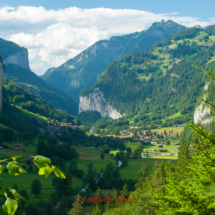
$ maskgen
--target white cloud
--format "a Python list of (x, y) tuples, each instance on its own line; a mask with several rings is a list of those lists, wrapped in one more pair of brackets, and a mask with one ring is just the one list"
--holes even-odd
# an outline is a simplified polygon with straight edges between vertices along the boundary
[(113, 35), (121, 35), (144, 30), (148, 28), (153, 22), (170, 19), (180, 24), (190, 27), (198, 24), (202, 26), (206, 26), (215, 22), (215, 20), (211, 18), (208, 22), (202, 21), (197, 17), (180, 17), (177, 12), (175, 12), (168, 14), (156, 14), (151, 12), (125, 9), (96, 8), (94, 9), (82, 9), (74, 7), (62, 9), (56, 11), (52, 10), (47, 10), (42, 7), (32, 7), (22, 6), (17, 8), (9, 7), (4, 7), (0, 8), (0, 20), (1, 30), (0, 37), (14, 42), (29, 49), (29, 53), (30, 67), (36, 74), (41, 75), (49, 68), (59, 66), (67, 60), (75, 56), (88, 47), (97, 41), (102, 39), (106, 39)]

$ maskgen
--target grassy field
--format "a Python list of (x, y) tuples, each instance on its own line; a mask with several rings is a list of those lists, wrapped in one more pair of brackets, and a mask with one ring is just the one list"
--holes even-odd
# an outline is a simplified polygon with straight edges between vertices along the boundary
[[(169, 149), (167, 150), (175, 153), (178, 153), (179, 150), (178, 149), (179, 146), (172, 145), (166, 146), (165, 144), (164, 148), (167, 149)], [(159, 148), (157, 144), (156, 146), (144, 146), (144, 149), (142, 150), (147, 150), (158, 149)]]
[(180, 112), (177, 113), (172, 116), (167, 117), (167, 119), (173, 119), (177, 117), (181, 116)]
[[(52, 193), (56, 191), (52, 185), (52, 180), (54, 176), (54, 174), (51, 175), (47, 178), (44, 177), (46, 176), (41, 176), (36, 173), (30, 173), (22, 174), (18, 176), (13, 176), (8, 174), (8, 172), (3, 172), (1, 175), (1, 181), (3, 185), (3, 186), (12, 187), (14, 184), (18, 184), (19, 190), (26, 190), (31, 198), (35, 196), (29, 193), (31, 193), (31, 187), (30, 189), (31, 184), (34, 179), (39, 179), (42, 185), (42, 191), (40, 195), (37, 196), (40, 197), (44, 199), (48, 199), (50, 198)], [(75, 189), (76, 186), (80, 187), (82, 186), (83, 182), (78, 179), (74, 178), (73, 177), (72, 186)]]
[(15, 156), (21, 156), (25, 157), (28, 156), (24, 153), (19, 151), (16, 151), (8, 149), (4, 149), (0, 150), (0, 160), (1, 160)]
[(34, 118), (46, 121), (48, 121), (48, 119), (44, 116), (38, 115), (34, 113), (27, 110), (23, 109), (20, 108), (21, 111), (25, 114), (31, 117), (35, 117)]
[(92, 134), (93, 133), (87, 132), (85, 132), (86, 135), (90, 137)]
[(111, 150), (110, 153), (111, 155), (111, 153), (114, 154), (114, 157), (118, 151), (119, 153), (119, 150)]
[[(52, 179), (54, 176), (52, 173), (46, 180), (44, 176), (41, 176), (35, 173), (30, 173), (24, 174), (17, 176), (12, 176), (7, 173), (9, 172), (3, 172), (1, 175), (1, 180), (4, 186), (12, 187), (15, 183), (19, 184), (19, 190), (25, 189), (33, 199), (34, 196), (29, 192), (31, 192), (30, 185), (34, 179), (39, 179), (42, 184), (42, 193), (38, 196), (44, 199), (50, 198), (51, 194), (55, 191), (52, 185)], [(93, 163), (93, 165), (97, 170), (99, 172), (101, 168), (104, 170), (107, 164), (112, 162), (115, 167), (115, 160), (109, 154), (105, 154), (105, 159), (103, 160), (100, 159), (101, 150), (96, 148), (83, 147), (81, 148), (75, 147), (81, 156), (77, 160), (78, 168), (83, 170), (86, 174), (88, 169), (87, 164), (89, 163)], [(121, 170), (121, 177), (129, 179), (135, 179), (140, 169), (143, 164), (147, 166), (147, 171), (151, 171), (156, 161), (158, 162), (171, 160), (171, 162), (176, 162), (176, 161), (177, 157), (173, 158), (169, 156), (160, 157), (150, 156), (149, 158), (143, 159), (129, 159), (129, 165), (125, 168)], [(20, 155), (25, 157), (28, 156), (27, 153), (24, 153), (7, 149), (0, 150), (0, 159), (4, 159), (9, 157), (16, 156)], [(80, 187), (84, 184), (82, 181), (76, 178), (73, 178), (73, 189), (77, 186)], [(107, 190), (103, 190), (102, 192), (104, 196), (108, 196), (113, 191)], [(28, 146), (29, 150), (34, 154), (36, 145), (31, 145), (33, 146)], [(169, 149), (174, 150), (173, 146), (169, 146)], [(118, 152), (116, 150), (114, 153)]]
[[(41, 176), (35, 173), (32, 173), (22, 174), (18, 176), (13, 176), (8, 174), (8, 172), (3, 172), (1, 175), (1, 181), (4, 186), (12, 187), (14, 184), (18, 184), (19, 190), (26, 190), (28, 193), (29, 194), (31, 193), (31, 189), (30, 186), (33, 180), (35, 179), (39, 179), (42, 185), (42, 191), (41, 195), (38, 196), (45, 199), (51, 198), (50, 197), (52, 192), (53, 193), (55, 191), (54, 188), (51, 183), (54, 176), (55, 175), (52, 175), (45, 179), (45, 177), (43, 176)], [(32, 195), (30, 195), (30, 197), (35, 197)]]
[[(9, 146), (12, 146), (18, 144), (22, 144), (22, 148), (26, 149), (26, 154), (30, 154), (29, 153), (33, 155), (35, 155), (36, 151), (37, 143), (37, 138), (34, 142), (34, 143), (23, 142), (21, 143), (17, 141), (9, 142), (11, 143), (5, 142), (3, 143)], [(16, 152), (20, 153), (17, 151), (16, 151)], [(1, 158), (1, 154), (0, 156)]]
[(178, 131), (179, 136), (180, 134), (184, 129), (184, 127), (165, 127), (167, 128), (155, 129), (150, 130), (153, 132), (157, 131), (156, 132), (160, 134), (162, 134), (160, 133), (164, 134), (164, 131), (165, 129), (168, 134), (169, 132), (169, 131), (173, 130), (173, 134), (175, 134), (176, 135)]
[(153, 159), (157, 159), (161, 160), (159, 159), (164, 160), (172, 160), (170, 161), (174, 160), (177, 160), (178, 157), (176, 156), (171, 156), (165, 155), (167, 156), (163, 155), (150, 155), (149, 158)]
[(178, 162), (176, 161), (177, 157), (176, 158), (176, 159), (171, 158), (174, 156), (170, 156), (168, 157), (166, 156), (161, 158), (157, 157), (151, 157), (143, 159), (142, 158), (138, 159), (130, 159), (129, 161), (129, 165), (121, 170), (121, 177), (124, 178), (131, 179), (135, 179), (138, 173), (141, 168), (142, 165), (145, 165), (149, 175), (150, 171), (151, 172), (155, 163), (156, 162), (160, 163), (161, 162), (167, 162), (169, 161), (174, 163)]
[(81, 148), (75, 147), (80, 155), (79, 159), (77, 159), (78, 168), (83, 170), (86, 174), (88, 169), (87, 164), (92, 163), (93, 165), (97, 170), (98, 171), (100, 171), (101, 167), (103, 170), (105, 169), (107, 164), (111, 162), (115, 165), (115, 160), (108, 154), (104, 154), (104, 160), (103, 160), (100, 158), (101, 150), (96, 148), (92, 148), (84, 147)]
[[(165, 149), (168, 149), (169, 153), (170, 152), (178, 153), (179, 149), (178, 150), (179, 146), (171, 145), (167, 146), (164, 146)], [(159, 149), (158, 145), (152, 146), (148, 145), (144, 145), (143, 151), (144, 150), (146, 150)], [(114, 155), (118, 152), (120, 151), (118, 150), (114, 150), (110, 151), (110, 155), (112, 152)]]
[(4, 125), (1, 123), (0, 122), (0, 127), (4, 128), (8, 128), (8, 127)]
[[(88, 168), (87, 165), (89, 163), (93, 163), (93, 165), (99, 172), (101, 168), (104, 170), (106, 166), (109, 162), (112, 162), (115, 166), (115, 161), (114, 159), (110, 157), (110, 155), (105, 154), (105, 159), (103, 160), (100, 159), (101, 149), (83, 147), (81, 148), (77, 148), (76, 146), (77, 151), (81, 154), (80, 155), (79, 159), (77, 159), (78, 167), (84, 171), (86, 173)], [(143, 164), (147, 166), (148, 170), (151, 171), (153, 166), (156, 161), (159, 162), (166, 162), (171, 159), (171, 162), (176, 162), (177, 157), (175, 156), (150, 156), (149, 158), (143, 159), (130, 159), (129, 162), (129, 166), (126, 167), (121, 170), (121, 177), (123, 178), (134, 179), (138, 173), (140, 169)], [(177, 146), (168, 146), (168, 149), (172, 151), (177, 152)], [(114, 153), (114, 154), (118, 152), (118, 150), (112, 150), (114, 151), (110, 151), (110, 153)], [(150, 145), (147, 149), (157, 148), (157, 146), (150, 148)]]

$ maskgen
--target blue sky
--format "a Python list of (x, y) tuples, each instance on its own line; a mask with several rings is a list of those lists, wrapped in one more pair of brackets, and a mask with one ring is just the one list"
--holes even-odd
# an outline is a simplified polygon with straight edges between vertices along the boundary
[(20, 0), (7, 0), (0, 4), (0, 27), (1, 25), (0, 37), (4, 39), (12, 41), (28, 49), (30, 65), (32, 71), (39, 75), (43, 74), (47, 69), (61, 65), (67, 60), (74, 57), (82, 51), (90, 46), (99, 40), (107, 39), (114, 35), (121, 35), (141, 31), (147, 29), (154, 22), (161, 21), (162, 18), (166, 21), (170, 19), (187, 27), (191, 27), (198, 24), (204, 27), (215, 23), (215, 15), (214, 11), (215, 5), (215, 1), (209, 0), (202, 1), (198, 0), (193, 1), (189, 0), (164, 0), (160, 1), (156, 0), (145, 1), (135, 0), (90, 0), (65, 0), (61, 1), (41, 0), (34, 1)]

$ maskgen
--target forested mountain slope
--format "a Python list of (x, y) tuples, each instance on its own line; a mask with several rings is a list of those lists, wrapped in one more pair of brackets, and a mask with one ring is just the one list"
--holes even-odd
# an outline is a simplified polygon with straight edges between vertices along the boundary
[[(15, 105), (21, 107), (21, 108), (46, 117), (52, 119), (57, 120), (62, 122), (63, 120), (69, 123), (78, 124), (79, 122), (77, 118), (77, 117), (70, 115), (67, 111), (63, 110), (54, 109), (49, 103), (37, 96), (26, 90), (22, 88), (10, 81), (6, 79), (4, 79), (3, 86), (3, 96), (4, 100), (9, 101), (12, 106)], [(4, 111), (3, 114), (4, 116)]]
[(67, 93), (73, 98), (78, 101), (79, 95), (82, 89), (87, 89), (93, 86), (93, 84), (97, 81), (97, 77), (107, 68), (110, 63), (122, 56), (126, 54), (132, 53), (134, 51), (140, 51), (149, 50), (152, 45), (157, 41), (161, 41), (166, 38), (172, 37), (175, 33), (186, 28), (170, 20), (165, 23), (164, 21), (160, 22), (154, 22), (150, 28), (144, 31), (122, 36), (114, 36), (107, 40), (102, 40), (97, 42), (93, 45), (72, 59), (69, 60), (62, 65), (57, 68), (52, 68), (46, 71), (46, 72), (42, 77), (45, 81), (53, 86), (57, 87)]
[(10, 80), (16, 83), (23, 88), (27, 89), (36, 95), (40, 96), (55, 107), (55, 108), (67, 110), (70, 114), (77, 115), (78, 110), (77, 103), (73, 99), (63, 92), (49, 85), (34, 73), (30, 70), (28, 58), (28, 53), (27, 49), (16, 44), (10, 41), (7, 41), (0, 38), (0, 56), (2, 57), (3, 63), (5, 67), (5, 71), (4, 76)]
[[(95, 109), (90, 109), (93, 105), (95, 93), (99, 90), (103, 97), (103, 105), (109, 104), (121, 114), (125, 113), (127, 115), (116, 122), (128, 124), (127, 120), (135, 120), (136, 125), (158, 124), (164, 126), (175, 124), (185, 123), (193, 118), (193, 113), (196, 102), (200, 95), (205, 84), (205, 74), (201, 71), (191, 66), (195, 65), (207, 70), (209, 66), (213, 67), (215, 63), (215, 26), (210, 26), (205, 29), (193, 28), (183, 30), (175, 34), (172, 39), (167, 39), (161, 42), (154, 44), (150, 51), (140, 52), (134, 52), (130, 55), (126, 55), (113, 62), (98, 78), (98, 80), (91, 89), (83, 91), (80, 98), (79, 111), (90, 110), (97, 110)], [(170, 116), (175, 114), (179, 117), (172, 117)], [(91, 107), (88, 105), (90, 100)], [(88, 101), (88, 104), (83, 102)]]

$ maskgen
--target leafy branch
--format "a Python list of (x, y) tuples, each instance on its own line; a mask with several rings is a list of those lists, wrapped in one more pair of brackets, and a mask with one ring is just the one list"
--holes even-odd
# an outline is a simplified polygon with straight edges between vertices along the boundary
[[(9, 188), (11, 192), (15, 199), (8, 198), (7, 194), (4, 187), (0, 184), (0, 195), (2, 195), (6, 197), (6, 201), (5, 202), (0, 209), (0, 215), (14, 215), (18, 207), (18, 200), (23, 200), (25, 203), (25, 198), (16, 191), (15, 189)], [(43, 156), (36, 155), (38, 156), (31, 156), (34, 158), (33, 162), (39, 169), (38, 175), (45, 175), (46, 179), (53, 171), (56, 176), (57, 177), (65, 179), (66, 177), (64, 173), (58, 168), (55, 166), (51, 164), (51, 160), (50, 159)], [(22, 157), (20, 156), (16, 156), (14, 157), (8, 158), (8, 159), (0, 160), (0, 162), (4, 162), (7, 163), (6, 169), (7, 169), (10, 175), (17, 176), (21, 174), (27, 173), (27, 172), (22, 166), (19, 161), (19, 157)], [(1, 165), (0, 166), (0, 174), (5, 170), (5, 166)], [(9, 162), (8, 162), (9, 158), (13, 160)]]

